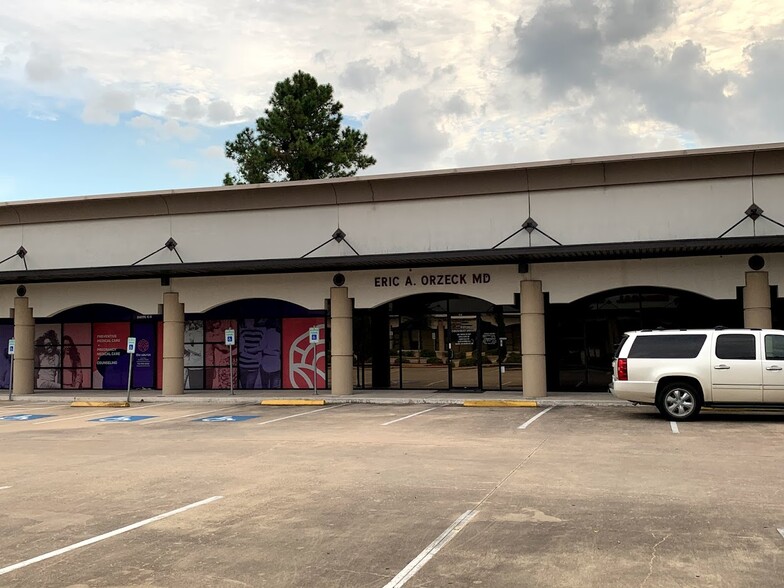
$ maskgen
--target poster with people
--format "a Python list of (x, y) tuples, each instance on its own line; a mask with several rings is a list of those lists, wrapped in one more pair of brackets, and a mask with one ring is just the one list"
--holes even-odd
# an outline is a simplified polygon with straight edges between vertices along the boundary
[[(286, 351), (286, 368), (283, 382), (284, 388), (295, 389), (313, 389), (315, 383), (320, 388), (326, 388), (326, 348), (324, 340), (325, 336), (324, 329), (324, 318), (285, 318), (283, 322), (283, 346)], [(311, 343), (309, 334), (311, 328), (319, 328), (319, 343)]]
[(62, 336), (60, 324), (36, 324), (34, 331), (34, 354), (35, 388), (44, 390), (51, 389), (59, 389), (61, 385), (61, 340)]
[(240, 387), (244, 389), (280, 389), (282, 384), (281, 337), (279, 319), (254, 318), (240, 321), (238, 342), (239, 350), (238, 362)]
[(91, 388), (91, 368), (92, 364), (91, 341), (91, 323), (73, 323), (63, 325), (62, 352), (61, 364), (62, 368), (62, 388), (67, 389), (80, 389)]
[(204, 322), (200, 320), (186, 320), (184, 328), (184, 389), (200, 390), (205, 388), (204, 351)]

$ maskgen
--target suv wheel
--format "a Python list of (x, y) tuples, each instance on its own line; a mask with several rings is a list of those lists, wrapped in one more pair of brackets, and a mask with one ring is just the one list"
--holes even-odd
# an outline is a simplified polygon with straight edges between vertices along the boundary
[(667, 385), (663, 388), (658, 400), (657, 407), (662, 414), (669, 419), (675, 421), (683, 421), (695, 418), (699, 413), (701, 406), (701, 398), (699, 394), (691, 384), (677, 382)]

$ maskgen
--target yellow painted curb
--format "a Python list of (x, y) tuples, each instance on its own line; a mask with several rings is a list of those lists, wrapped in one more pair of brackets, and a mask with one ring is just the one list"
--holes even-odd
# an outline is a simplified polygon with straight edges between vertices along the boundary
[(70, 406), (73, 407), (110, 407), (123, 408), (131, 406), (127, 401), (73, 401)]
[(466, 400), (463, 404), (464, 407), (537, 407), (538, 405), (536, 401), (530, 400)]
[(301, 406), (305, 405), (310, 406), (312, 405), (317, 406), (325, 405), (325, 400), (321, 399), (264, 399), (260, 401), (260, 405), (283, 406)]

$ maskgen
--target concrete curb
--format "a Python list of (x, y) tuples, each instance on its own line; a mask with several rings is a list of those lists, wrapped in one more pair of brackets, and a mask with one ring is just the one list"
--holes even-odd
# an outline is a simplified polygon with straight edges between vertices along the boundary
[[(573, 398), (563, 399), (547, 397), (531, 399), (475, 399), (453, 398), (443, 396), (419, 398), (415, 397), (377, 397), (337, 396), (325, 395), (321, 397), (278, 397), (268, 398), (244, 396), (201, 396), (185, 394), (180, 396), (147, 396), (141, 395), (131, 398), (131, 404), (181, 403), (200, 404), (235, 405), (293, 406), (349, 404), (390, 405), (429, 405), (507, 408), (565, 406), (602, 407), (632, 407), (631, 402), (615, 399), (602, 400)], [(83, 403), (103, 403), (91, 406), (107, 406), (107, 403), (121, 403), (126, 406), (125, 398), (109, 397), (56, 397), (34, 394), (30, 395), (15, 396), (12, 401), (0, 400), (0, 406), (7, 406), (13, 403), (72, 404), (79, 402), (81, 407), (89, 405)]]
[(130, 406), (130, 403), (126, 401), (75, 401), (70, 404), (71, 407), (102, 407), (125, 408)]

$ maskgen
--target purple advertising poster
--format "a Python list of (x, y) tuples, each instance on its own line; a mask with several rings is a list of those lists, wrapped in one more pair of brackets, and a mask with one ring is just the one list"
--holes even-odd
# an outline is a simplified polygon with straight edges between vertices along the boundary
[(151, 323), (136, 323), (133, 327), (133, 335), (136, 339), (136, 352), (134, 358), (132, 384), (133, 388), (153, 388), (155, 375), (153, 362), (155, 355), (155, 326)]
[(8, 389), (10, 384), (10, 374), (11, 364), (10, 357), (8, 353), (8, 345), (9, 339), (13, 338), (13, 333), (14, 329), (13, 325), (0, 325), (0, 387)]

